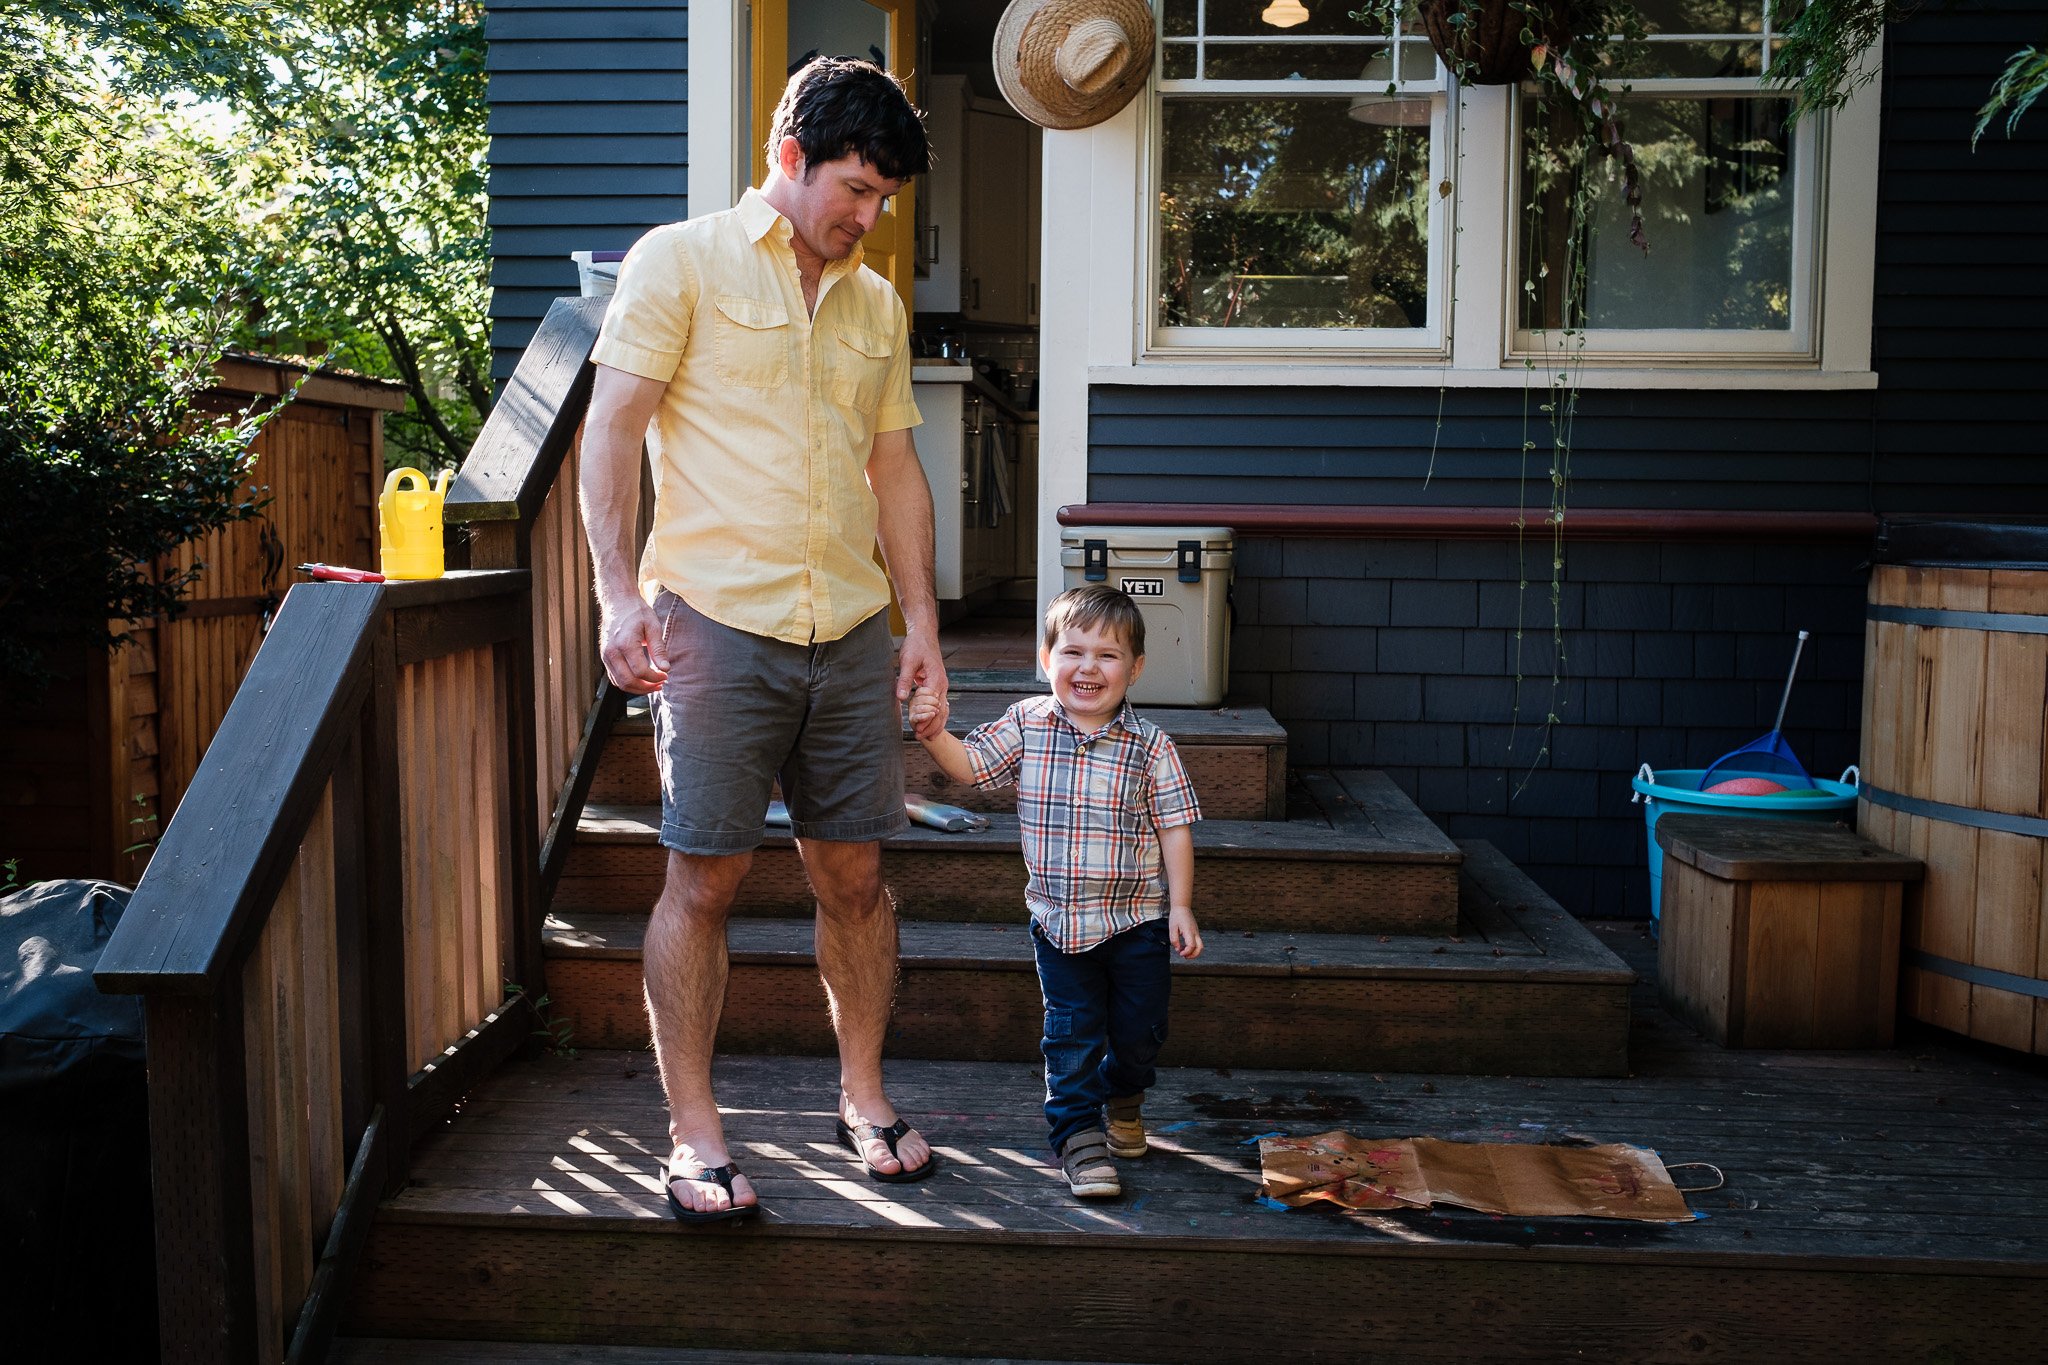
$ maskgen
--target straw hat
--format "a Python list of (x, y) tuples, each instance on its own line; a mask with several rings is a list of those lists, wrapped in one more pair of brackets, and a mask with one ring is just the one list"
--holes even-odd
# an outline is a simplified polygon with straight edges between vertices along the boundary
[(1033, 123), (1049, 129), (1081, 129), (1107, 120), (1129, 103), (1151, 75), (1154, 38), (1151, 10), (1144, 0), (1013, 0), (1001, 17), (994, 38), (994, 66), (1000, 89), (1011, 106)]

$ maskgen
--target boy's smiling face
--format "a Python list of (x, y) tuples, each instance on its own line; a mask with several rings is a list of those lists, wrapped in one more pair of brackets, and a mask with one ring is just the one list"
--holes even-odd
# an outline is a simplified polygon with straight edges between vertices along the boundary
[(1070, 625), (1063, 629), (1051, 648), (1041, 650), (1041, 663), (1050, 679), (1054, 693), (1073, 725), (1085, 731), (1097, 730), (1120, 712), (1129, 688), (1141, 676), (1145, 661), (1118, 632), (1097, 628), (1080, 628)]

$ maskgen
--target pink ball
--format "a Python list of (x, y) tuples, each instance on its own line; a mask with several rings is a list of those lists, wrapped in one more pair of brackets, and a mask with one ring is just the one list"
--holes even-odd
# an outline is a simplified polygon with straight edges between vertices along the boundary
[(1786, 790), (1783, 784), (1762, 777), (1738, 777), (1719, 782), (1704, 789), (1706, 793), (1757, 796), (1780, 793)]

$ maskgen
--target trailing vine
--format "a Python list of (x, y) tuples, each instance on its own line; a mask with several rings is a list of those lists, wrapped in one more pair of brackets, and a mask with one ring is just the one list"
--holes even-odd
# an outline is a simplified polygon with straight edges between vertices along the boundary
[[(1642, 182), (1633, 147), (1625, 138), (1618, 99), (1603, 73), (1624, 68), (1646, 32), (1633, 0), (1370, 0), (1354, 19), (1383, 33), (1414, 9), (1454, 81), (1461, 105), (1465, 88), (1477, 84), (1521, 83), (1527, 110), (1550, 114), (1549, 138), (1529, 141), (1529, 163), (1522, 169), (1534, 192), (1524, 197), (1532, 220), (1561, 209), (1562, 278), (1551, 279), (1549, 262), (1535, 259), (1518, 303), (1543, 339), (1547, 395), (1533, 410), (1548, 418), (1547, 510), (1541, 515), (1549, 557), (1550, 691), (1539, 728), (1541, 740), (1527, 766), (1532, 773), (1548, 755), (1550, 730), (1562, 722), (1562, 690), (1567, 665), (1562, 577), (1564, 525), (1569, 505), (1572, 439), (1585, 352), (1586, 253), (1596, 194), (1593, 168), (1602, 159), (1612, 159), (1629, 215), (1628, 239), (1642, 251), (1650, 250), (1642, 219)], [(1526, 381), (1522, 429), (1517, 561), (1520, 581), (1513, 641), (1514, 694), (1509, 745), (1512, 754), (1523, 723), (1525, 623), (1521, 600), (1529, 587), (1527, 532), (1530, 457), (1540, 448), (1532, 432), (1532, 403), (1538, 391)], [(1538, 221), (1524, 223), (1524, 240), (1533, 241)], [(1533, 379), (1537, 360), (1525, 360), (1525, 377)]]

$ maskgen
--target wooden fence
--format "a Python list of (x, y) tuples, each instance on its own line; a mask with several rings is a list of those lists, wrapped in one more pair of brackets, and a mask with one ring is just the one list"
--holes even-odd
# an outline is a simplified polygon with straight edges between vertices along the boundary
[[(444, 1117), (474, 1082), (533, 1035), (541, 971), (540, 831), (566, 807), (537, 763), (535, 677), (550, 676), (549, 709), (583, 691), (573, 713), (585, 738), (555, 760), (578, 770), (601, 711), (573, 668), (538, 664), (537, 635), (557, 631), (556, 659), (576, 653), (574, 612), (537, 629), (534, 530), (588, 399), (590, 351), (602, 305), (558, 303), (464, 469), (470, 490), (509, 478), (531, 495), (472, 539), (472, 568), (431, 582), (293, 587), (221, 724), (95, 973), (101, 989), (143, 995), (150, 1060), (150, 1138), (163, 1358), (167, 1361), (310, 1361), (323, 1358), (379, 1198), (405, 1181), (413, 1138)], [(576, 571), (557, 529), (548, 577)]]
[[(132, 884), (140, 876), (156, 837), (189, 784), (300, 561), (375, 565), (377, 552), (375, 500), (383, 474), (382, 414), (404, 406), (403, 390), (381, 381), (318, 374), (297, 389), (294, 401), (270, 421), (255, 442), (250, 484), (268, 489), (270, 502), (259, 517), (211, 532), (164, 558), (168, 572), (205, 565), (178, 618), (130, 623), (133, 644), (113, 651), (63, 643), (52, 660), (58, 685), (0, 715), (0, 847), (20, 859), (27, 879), (94, 875)], [(292, 392), (302, 369), (279, 362), (230, 356), (217, 365), (218, 382), (202, 406), (223, 411)]]

